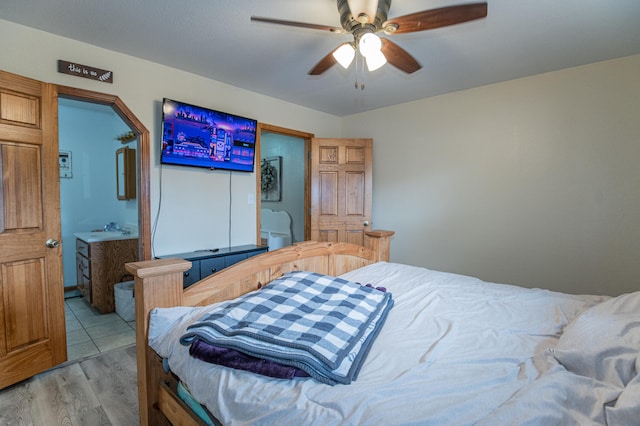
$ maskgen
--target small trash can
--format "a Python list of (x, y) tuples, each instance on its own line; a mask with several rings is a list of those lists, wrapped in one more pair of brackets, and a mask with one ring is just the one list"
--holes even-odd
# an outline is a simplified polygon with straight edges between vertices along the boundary
[(134, 288), (134, 281), (127, 281), (115, 284), (114, 288), (115, 304), (116, 313), (125, 321), (133, 321), (135, 317)]

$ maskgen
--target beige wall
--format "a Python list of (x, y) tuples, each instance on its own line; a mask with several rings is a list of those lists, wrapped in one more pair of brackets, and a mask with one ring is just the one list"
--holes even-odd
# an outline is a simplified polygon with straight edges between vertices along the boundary
[(395, 261), (477, 276), (483, 279), (578, 293), (617, 293), (640, 290), (640, 55), (560, 71), (450, 94), (347, 117), (342, 120), (343, 136), (373, 137), (374, 141), (374, 227), (396, 230), (390, 256)]
[[(160, 175), (159, 157), (161, 100), (166, 97), (253, 118), (265, 123), (330, 137), (339, 136), (339, 118), (167, 67), (0, 20), (0, 69), (43, 81), (118, 95), (151, 132), (151, 197), (152, 227), (155, 222), (162, 187), (162, 202), (153, 246), (155, 255), (178, 253), (199, 249), (228, 246), (230, 172), (213, 171), (172, 166), (164, 166)], [(255, 243), (256, 223), (255, 205), (249, 204), (249, 195), (255, 195), (255, 176), (251, 174), (232, 173), (231, 177), (232, 205), (231, 245)], [(58, 73), (57, 66), (58, 58), (114, 72), (114, 84), (108, 84)]]
[[(640, 166), (640, 55), (445, 95), (348, 117), (342, 119), (190, 74), (0, 20), (0, 69), (49, 82), (117, 94), (152, 132), (151, 209), (154, 223), (160, 195), (160, 170), (158, 159), (160, 102), (163, 96), (255, 118), (263, 122), (316, 134), (320, 137), (374, 137), (374, 228), (394, 229), (397, 233), (392, 243), (392, 260), (477, 276), (483, 279), (578, 293), (618, 293), (640, 289)], [(228, 231), (229, 173), (165, 167), (162, 172), (162, 202), (154, 246), (156, 255), (227, 245)], [(247, 197), (255, 192), (254, 175), (232, 174), (233, 209), (232, 244), (251, 243), (255, 236), (255, 211)], [(56, 72), (57, 58), (114, 71), (114, 85), (64, 75)]]

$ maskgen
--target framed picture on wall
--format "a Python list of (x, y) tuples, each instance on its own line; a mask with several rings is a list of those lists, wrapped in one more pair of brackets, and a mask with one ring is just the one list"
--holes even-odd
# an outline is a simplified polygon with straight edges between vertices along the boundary
[(273, 157), (268, 157), (261, 160), (261, 201), (281, 201), (282, 192), (281, 183), (281, 179), (282, 157), (278, 156)]

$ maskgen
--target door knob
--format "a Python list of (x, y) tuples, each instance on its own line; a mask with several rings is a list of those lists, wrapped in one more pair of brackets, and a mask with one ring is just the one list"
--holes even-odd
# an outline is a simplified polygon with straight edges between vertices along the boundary
[(369, 221), (364, 221), (364, 225), (365, 227), (369, 226)]
[(46, 247), (51, 248), (55, 248), (59, 247), (60, 244), (58, 240), (52, 239), (48, 239), (45, 244), (46, 244)]

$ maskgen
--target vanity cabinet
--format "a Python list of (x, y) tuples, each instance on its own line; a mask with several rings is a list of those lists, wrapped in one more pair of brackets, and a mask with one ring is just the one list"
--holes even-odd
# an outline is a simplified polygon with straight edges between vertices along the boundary
[(82, 296), (102, 314), (115, 311), (114, 287), (118, 282), (130, 280), (130, 275), (124, 268), (125, 263), (138, 261), (138, 239), (134, 238), (92, 242), (87, 242), (77, 237), (76, 242), (76, 263), (77, 287)]
[(216, 251), (206, 250), (170, 255), (160, 256), (157, 258), (179, 258), (190, 261), (192, 264), (191, 268), (183, 273), (183, 287), (185, 288), (206, 277), (223, 269), (248, 258), (268, 251), (268, 246), (248, 245), (238, 246), (225, 248), (221, 248)]

